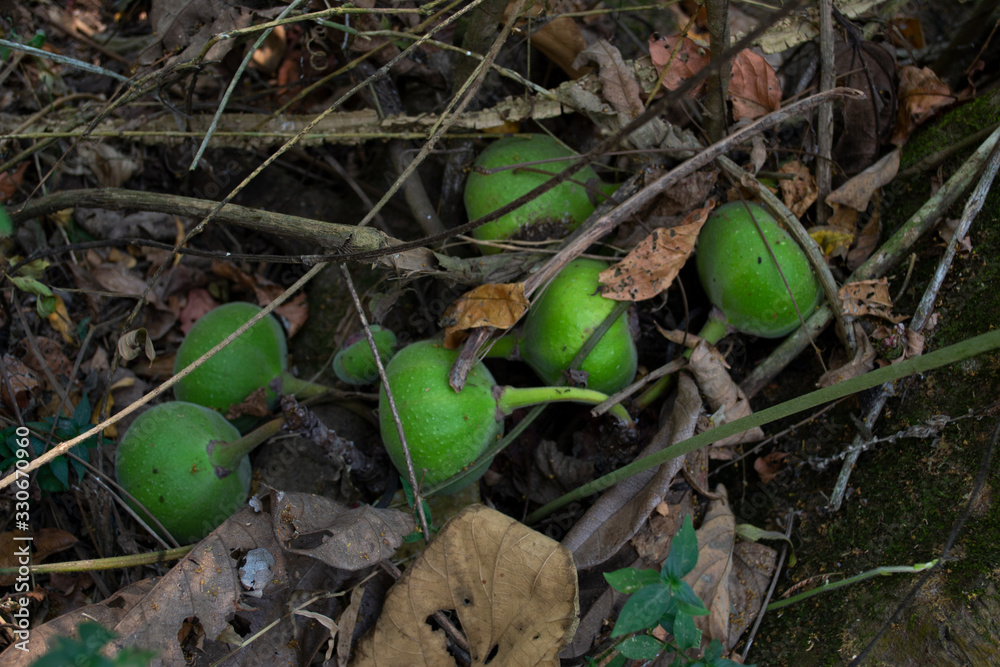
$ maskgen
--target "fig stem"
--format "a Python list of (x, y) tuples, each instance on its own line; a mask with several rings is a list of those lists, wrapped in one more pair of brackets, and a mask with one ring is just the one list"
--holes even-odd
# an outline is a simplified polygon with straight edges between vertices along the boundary
[[(573, 402), (597, 405), (608, 399), (608, 395), (593, 390), (575, 387), (557, 387), (553, 386), (517, 388), (508, 386), (499, 388), (497, 399), (497, 408), (502, 415), (509, 416), (515, 410), (519, 408), (548, 403), (559, 402)], [(628, 412), (620, 404), (614, 406), (609, 412), (614, 415), (627, 426), (631, 428), (635, 426), (634, 422)]]
[(330, 387), (298, 378), (287, 371), (283, 371), (280, 376), (281, 382), (281, 390), (283, 394), (288, 395), (294, 394), (297, 398), (302, 399), (312, 398), (332, 391)]
[(225, 477), (237, 469), (244, 458), (255, 448), (282, 430), (285, 423), (285, 417), (280, 417), (269, 421), (239, 438), (231, 441), (210, 441), (207, 447), (208, 458), (213, 467), (216, 474), (220, 479)]

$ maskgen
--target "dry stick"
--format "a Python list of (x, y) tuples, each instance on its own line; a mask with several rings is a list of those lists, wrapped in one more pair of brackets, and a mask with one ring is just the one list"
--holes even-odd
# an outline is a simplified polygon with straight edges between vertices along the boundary
[(235, 331), (192, 363), (157, 387), (116, 414), (104, 420), (84, 433), (62, 443), (33, 460), (26, 468), (14, 472), (0, 481), (0, 489), (7, 487), (16, 479), (24, 476), (91, 437), (100, 433), (106, 428), (141, 407), (166, 391), (240, 336), (246, 331), (269, 314), (288, 299), (324, 268), (327, 264), (319, 264), (311, 269), (291, 286)]
[[(198, 545), (189, 545), (181, 547), (152, 552), (115, 557), (32, 565), (28, 566), (30, 573), (35, 574), (68, 573), (73, 572), (88, 572), (156, 564), (181, 559)], [(20, 571), (18, 567), (0, 568), (0, 576), (15, 575)]]
[[(902, 258), (922, 235), (932, 228), (946, 211), (961, 195), (980, 172), (1000, 139), (999, 127), (933, 196), (871, 257), (848, 278), (846, 283), (882, 276)], [(749, 399), (754, 396), (808, 346), (809, 336), (815, 336), (825, 328), (833, 319), (832, 311), (825, 305), (815, 312), (806, 322), (805, 328), (801, 327), (782, 342), (766, 360), (756, 367), (740, 386)]]
[[(933, 308), (933, 304), (954, 258), (959, 241), (966, 236), (973, 221), (980, 211), (1000, 166), (1000, 143), (995, 148), (976, 187), (971, 194), (967, 202), (959, 225), (951, 238), (932, 278), (917, 308), (909, 328), (917, 334), (923, 329)], [(858, 433), (846, 451), (841, 470), (831, 493), (827, 508), (832, 511), (837, 511), (841, 506), (851, 472), (861, 453), (872, 443), (871, 432), (889, 396), (893, 395), (892, 384), (887, 384), (880, 388), (876, 398), (864, 419), (865, 433)]]
[(717, 142), (725, 137), (728, 111), (727, 104), (730, 65), (729, 67), (730, 25), (728, 8), (729, 0), (705, 0), (706, 21), (710, 35), (711, 60), (712, 70), (706, 81), (706, 110), (704, 114), (704, 125), (709, 141)]
[[(377, 214), (419, 165), (430, 153), (441, 137), (457, 119), (471, 102), (477, 92), (486, 74), (506, 40), (525, 5), (528, 0), (517, 0), (511, 10), (509, 17), (487, 55), (475, 68), (473, 74), (453, 97), (448, 106), (440, 115), (438, 121), (432, 128), (429, 137), (415, 157), (406, 167), (389, 189), (376, 205), (362, 220), (358, 225), (364, 225)], [(468, 7), (480, 4), (476, 2)]]
[(853, 358), (854, 354), (853, 336), (850, 335), (839, 306), (839, 291), (835, 280), (817, 242), (810, 236), (796, 216), (769, 190), (765, 187), (751, 174), (742, 169), (726, 156), (720, 156), (715, 162), (733, 178), (738, 179), (741, 185), (750, 189), (764, 204), (773, 215), (781, 221), (806, 254), (810, 264), (818, 278), (826, 296), (827, 302), (833, 310), (838, 330), (838, 335), (845, 346), (849, 358)]
[[(833, 103), (823, 103), (818, 109), (816, 170), (817, 190), (816, 212), (818, 225), (826, 225), (830, 212), (825, 200), (831, 189), (831, 164), (833, 137)], [(820, 44), (820, 91), (831, 90), (836, 84), (836, 76), (834, 58), (834, 36), (832, 14), (832, 0), (819, 0)], [(838, 318), (838, 326), (842, 328), (843, 324)]]
[(419, 515), (425, 541), (430, 542), (430, 533), (420, 493), (420, 488), (395, 400), (377, 346), (375, 342), (362, 306), (346, 264), (340, 263), (340, 270), (345, 279), (355, 308), (357, 312), (374, 358), (381, 384), (386, 394), (388, 404), (393, 417), (406, 462), (409, 475), (409, 479), (414, 495), (414, 503)]

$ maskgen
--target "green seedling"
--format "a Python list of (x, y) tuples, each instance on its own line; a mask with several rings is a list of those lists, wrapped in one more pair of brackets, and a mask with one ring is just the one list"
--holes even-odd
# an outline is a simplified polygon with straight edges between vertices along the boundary
[[(565, 382), (564, 375), (571, 362), (596, 329), (615, 308), (617, 302), (603, 297), (599, 291), (599, 275), (608, 265), (598, 260), (579, 258), (569, 263), (548, 286), (542, 296), (530, 306), (520, 338), (520, 355), (546, 383), (555, 385)], [(587, 373), (587, 388), (612, 395), (633, 381), (637, 366), (637, 352), (629, 327), (627, 314), (622, 314), (611, 326), (581, 364), (579, 370)]]
[[(362, 333), (349, 339), (347, 345), (336, 354), (333, 363), (334, 372), (341, 381), (354, 385), (363, 385), (373, 383), (379, 378), (376, 363), (366, 336)], [(394, 354), (397, 340), (394, 333), (377, 325), (371, 325), (370, 330), (383, 364), (387, 364)]]
[[(479, 155), (468, 178), (464, 194), (464, 200), (469, 219), (473, 220), (493, 212), (526, 194), (552, 177), (568, 168), (579, 155), (549, 135), (534, 134), (510, 137), (496, 141)], [(561, 238), (578, 226), (594, 211), (595, 205), (614, 191), (615, 186), (604, 184), (593, 169), (586, 167), (571, 178), (496, 220), (477, 227), (472, 234), (479, 240), (543, 240), (547, 238)], [(483, 245), (480, 250), (487, 254), (497, 253), (498, 249)], [(522, 168), (504, 169), (513, 165), (536, 163)]]
[[(481, 364), (472, 368), (462, 392), (454, 392), (448, 381), (448, 374), (459, 353), (431, 341), (420, 341), (398, 351), (385, 369), (406, 438), (418, 482), (424, 487), (435, 487), (473, 466), (481, 455), (503, 435), (503, 417), (522, 407), (551, 402), (574, 402), (597, 404), (607, 399), (607, 395), (592, 390), (568, 387), (513, 388), (497, 386), (492, 374)], [(394, 419), (384, 389), (380, 390), (379, 414), (382, 439), (393, 462), (404, 478), (409, 478), (406, 461)], [(456, 492), (485, 473), (491, 461), (486, 460), (477, 464), (474, 470), (460, 480), (438, 490), (444, 493)], [(611, 411), (620, 420), (631, 427), (631, 418), (620, 405)]]

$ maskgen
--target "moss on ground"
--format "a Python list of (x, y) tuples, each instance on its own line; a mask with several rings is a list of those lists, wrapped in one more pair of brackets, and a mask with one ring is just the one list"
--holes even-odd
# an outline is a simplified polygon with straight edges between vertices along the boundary
[[(921, 563), (937, 557), (965, 506), (1000, 411), (993, 405), (1000, 394), (1000, 354), (992, 353), (900, 383), (876, 430), (883, 436), (926, 422), (939, 413), (954, 418), (937, 437), (912, 438), (883, 443), (860, 459), (850, 481), (855, 492), (836, 515), (824, 515), (814, 489), (831, 489), (836, 469), (817, 474), (805, 472), (792, 485), (816, 484), (802, 492), (806, 511), (797, 527), (799, 561), (778, 585), (779, 592), (810, 577), (840, 578), (881, 566)], [(989, 620), (1000, 606), (997, 590), (1000, 577), (1000, 504), (992, 502), (1000, 481), (1000, 456), (995, 456), (986, 487), (961, 535), (943, 572), (936, 574), (879, 643), (867, 664), (899, 665), (907, 657), (919, 657), (919, 665), (1000, 663), (1000, 643)], [(762, 665), (840, 665), (854, 657), (883, 625), (916, 580), (912, 574), (870, 580), (767, 615), (748, 658)], [(973, 253), (957, 257), (936, 302), (938, 324), (928, 335), (928, 351), (989, 331), (1000, 323), (1000, 190), (994, 188), (970, 233)], [(907, 148), (905, 166), (999, 120), (1000, 109), (991, 95), (947, 114), (932, 130), (920, 133)], [(897, 312), (913, 313), (942, 252), (937, 238), (921, 240), (910, 286), (896, 305)], [(924, 175), (910, 181), (904, 200), (887, 212), (886, 228), (895, 229), (928, 198), (930, 178)], [(851, 436), (828, 438), (822, 455), (830, 456), (849, 442)], [(950, 175), (974, 147), (947, 162), (942, 172)], [(905, 266), (890, 276), (891, 291), (898, 290), (905, 276)], [(828, 433), (841, 433), (845, 411), (828, 417), (835, 426)], [(964, 197), (950, 214), (960, 218)]]

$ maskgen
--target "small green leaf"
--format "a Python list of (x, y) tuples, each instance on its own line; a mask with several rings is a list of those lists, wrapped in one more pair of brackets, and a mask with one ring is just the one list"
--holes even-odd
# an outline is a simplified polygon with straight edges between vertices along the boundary
[(620, 613), (610, 636), (616, 637), (649, 628), (653, 628), (666, 611), (671, 597), (669, 589), (662, 584), (655, 584), (641, 589), (627, 600)]
[(661, 572), (665, 578), (681, 579), (696, 567), (698, 556), (698, 547), (697, 536), (693, 528), (690, 515), (686, 515), (679, 531), (673, 537), (670, 553), (664, 562)]
[(722, 654), (722, 646), (718, 639), (713, 639), (705, 650), (703, 657), (705, 659), (711, 661), (721, 658)]
[(621, 655), (634, 660), (650, 660), (655, 658), (664, 648), (664, 644), (653, 636), (647, 635), (635, 635), (624, 640), (618, 645), (618, 649)]
[(760, 540), (779, 540), (787, 542), (792, 547), (792, 542), (785, 534), (777, 531), (769, 531), (761, 529), (751, 524), (738, 524), (736, 527), (736, 534), (745, 541), (757, 542)]
[(701, 631), (696, 627), (692, 616), (682, 612), (678, 612), (675, 618), (673, 636), (678, 647), (683, 651), (699, 646), (701, 642)]
[(0, 238), (8, 238), (13, 235), (14, 230), (13, 223), (6, 210), (1, 204), (0, 206)]
[(610, 586), (616, 590), (628, 594), (633, 594), (643, 587), (654, 584), (661, 583), (661, 579), (660, 575), (657, 571), (647, 569), (641, 570), (633, 568), (624, 568), (608, 573), (604, 573), (604, 577)]
[(694, 592), (690, 585), (683, 581), (681, 581), (678, 586), (672, 587), (672, 592), (677, 602), (678, 608), (686, 614), (696, 616), (707, 615), (709, 612), (699, 597)]
[(55, 296), (39, 296), (36, 300), (36, 311), (40, 318), (46, 319), (51, 315), (56, 312), (58, 302)]
[(34, 295), (52, 297), (53, 295), (51, 289), (36, 279), (28, 276), (8, 276), (12, 283), (19, 289), (23, 291)]

